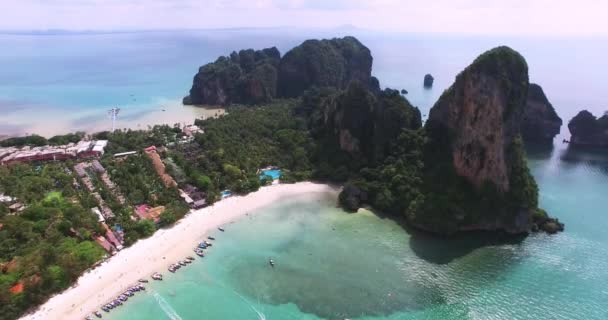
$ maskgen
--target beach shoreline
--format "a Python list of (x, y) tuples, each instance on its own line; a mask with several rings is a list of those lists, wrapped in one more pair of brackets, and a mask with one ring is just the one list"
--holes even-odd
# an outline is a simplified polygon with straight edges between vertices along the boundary
[(139, 241), (132, 246), (123, 250), (100, 265), (82, 275), (73, 286), (52, 297), (34, 311), (21, 317), (22, 320), (62, 319), (82, 319), (123, 292), (142, 278), (150, 280), (150, 275), (156, 271), (166, 275), (168, 265), (182, 259), (186, 256), (193, 255), (192, 250), (209, 231), (233, 222), (256, 210), (272, 204), (276, 201), (286, 198), (317, 195), (337, 192), (337, 188), (329, 185), (309, 182), (303, 182), (295, 184), (281, 184), (264, 187), (258, 191), (244, 196), (234, 196), (221, 201), (209, 207), (192, 211), (171, 228), (159, 230), (151, 237)]

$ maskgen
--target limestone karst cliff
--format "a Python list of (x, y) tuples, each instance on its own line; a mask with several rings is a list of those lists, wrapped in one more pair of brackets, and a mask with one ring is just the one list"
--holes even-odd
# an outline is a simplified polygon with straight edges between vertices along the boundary
[(532, 143), (543, 144), (552, 144), (553, 139), (560, 131), (562, 123), (562, 119), (558, 115), (546, 96), (541, 86), (537, 84), (530, 83), (528, 90), (528, 94), (521, 127), (521, 133), (524, 141)]

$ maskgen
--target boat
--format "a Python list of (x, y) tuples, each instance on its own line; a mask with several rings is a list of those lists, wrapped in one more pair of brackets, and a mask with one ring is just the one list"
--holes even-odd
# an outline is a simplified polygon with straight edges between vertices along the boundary
[(195, 249), (195, 253), (200, 257), (204, 257), (204, 251), (201, 249), (197, 249), (199, 248)]
[(222, 232), (223, 232), (225, 231), (226, 230), (221, 227), (218, 227), (218, 230)]
[(150, 282), (146, 279), (139, 279), (138, 282), (143, 283), (147, 283)]
[(94, 311), (94, 315), (98, 318), (102, 318), (102, 314), (98, 311)]
[(269, 261), (270, 266), (273, 267), (275, 266), (275, 262), (271, 259)]
[(208, 241), (204, 241), (204, 243), (208, 246), (212, 246), (213, 244), (212, 243)]
[(169, 271), (173, 273), (175, 273), (176, 269), (174, 265), (170, 265), (168, 268)]
[(201, 242), (198, 247), (204, 249), (206, 249), (208, 246), (203, 242)]
[(186, 259), (182, 261), (187, 264), (188, 264), (192, 263), (192, 260)]
[(208, 239), (211, 240), (215, 240), (215, 238), (211, 236), (209, 236)]
[(154, 273), (152, 276), (152, 279), (157, 280), (163, 280), (162, 274), (158, 273)]
[(188, 264), (184, 261), (179, 261), (178, 263), (180, 264), (178, 265), (185, 266)]
[(187, 256), (189, 257), (186, 257), (186, 259), (191, 261), (195, 260), (195, 258), (191, 256)]
[(87, 316), (86, 315), (85, 320), (92, 320), (92, 317), (91, 316)]
[(100, 308), (105, 312), (109, 312), (110, 310), (107, 306), (104, 306)]

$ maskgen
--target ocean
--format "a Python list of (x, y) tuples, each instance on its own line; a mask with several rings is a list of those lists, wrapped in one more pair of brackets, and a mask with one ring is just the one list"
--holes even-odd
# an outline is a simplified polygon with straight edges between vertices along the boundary
[[(382, 86), (408, 90), (407, 98), (425, 114), (458, 73), (483, 51), (498, 45), (508, 45), (522, 53), (528, 62), (531, 81), (540, 84), (565, 123), (552, 148), (528, 148), (528, 163), (539, 185), (541, 206), (566, 224), (566, 231), (557, 235), (534, 234), (518, 242), (474, 236), (443, 240), (424, 235), (367, 211), (349, 215), (336, 207), (335, 197), (313, 202), (293, 198), (275, 204), (228, 226), (225, 233), (214, 234), (218, 240), (207, 256), (175, 274), (166, 274), (166, 281), (151, 283), (146, 293), (130, 299), (126, 305), (103, 318), (118, 319), (554, 319), (608, 319), (608, 217), (605, 212), (608, 205), (608, 152), (571, 150), (561, 140), (569, 137), (567, 121), (584, 107), (598, 115), (608, 109), (606, 39), (586, 38), (525, 38), (373, 33), (361, 30), (337, 31), (270, 29), (262, 30), (179, 31), (110, 34), (46, 35), (0, 35), (0, 64), (4, 70), (0, 75), (0, 136), (38, 132), (47, 135), (92, 128), (108, 129), (111, 125), (105, 111), (114, 106), (122, 108), (118, 126), (136, 128), (160, 122), (191, 122), (195, 116), (207, 116), (219, 111), (180, 106), (180, 100), (187, 92), (198, 66), (237, 49), (277, 46), (282, 53), (308, 38), (329, 37), (353, 34), (371, 49), (374, 59), (373, 74), (379, 78)], [(425, 73), (435, 76), (435, 87), (426, 91), (421, 84)], [(274, 269), (268, 265), (269, 257), (278, 262)]]

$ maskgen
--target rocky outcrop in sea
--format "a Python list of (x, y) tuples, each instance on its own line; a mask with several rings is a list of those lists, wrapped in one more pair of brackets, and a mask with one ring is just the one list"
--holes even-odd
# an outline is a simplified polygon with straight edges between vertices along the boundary
[(605, 148), (608, 147), (608, 111), (602, 117), (596, 118), (591, 112), (584, 110), (578, 113), (574, 118), (570, 120), (568, 127), (571, 134), (570, 144), (576, 146)]
[(530, 83), (527, 96), (526, 105), (525, 105), (521, 131), (524, 141), (534, 143), (551, 145), (554, 137), (561, 131), (562, 120), (558, 115), (546, 96), (541, 86), (537, 84)]

